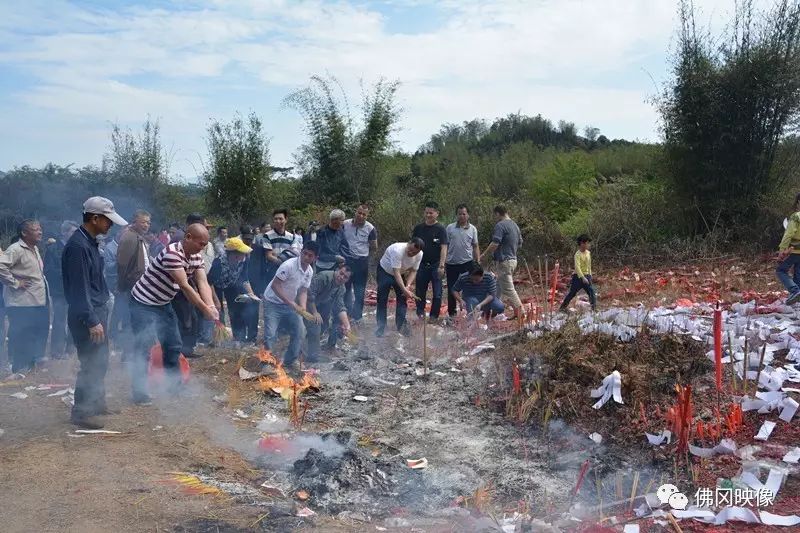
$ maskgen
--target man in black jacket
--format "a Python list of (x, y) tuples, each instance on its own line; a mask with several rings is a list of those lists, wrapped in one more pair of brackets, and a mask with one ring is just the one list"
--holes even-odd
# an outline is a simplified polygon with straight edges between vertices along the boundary
[(50, 293), (53, 312), (52, 327), (50, 342), (50, 358), (55, 359), (63, 359), (67, 357), (69, 340), (67, 330), (67, 304), (64, 294), (64, 289), (62, 279), (62, 258), (65, 245), (80, 225), (76, 222), (67, 220), (62, 223), (60, 229), (61, 238), (47, 246), (43, 262), (43, 269)]
[(75, 385), (74, 404), (71, 417), (73, 424), (88, 429), (98, 429), (104, 426), (93, 417), (112, 413), (106, 407), (104, 381), (108, 366), (109, 351), (106, 330), (109, 294), (104, 275), (104, 263), (97, 240), (98, 235), (106, 235), (114, 223), (124, 226), (128, 223), (117, 214), (111, 201), (102, 197), (91, 197), (84, 203), (83, 224), (71, 237), (64, 248), (62, 263), (62, 275), (65, 295), (68, 306), (68, 325), (77, 349), (80, 366)]

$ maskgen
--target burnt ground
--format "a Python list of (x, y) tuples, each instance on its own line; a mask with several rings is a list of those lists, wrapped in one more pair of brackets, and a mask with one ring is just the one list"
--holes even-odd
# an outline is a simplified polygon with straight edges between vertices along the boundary
[[(122, 413), (107, 418), (107, 429), (122, 431), (124, 435), (75, 437), (62, 398), (46, 396), (63, 387), (28, 391), (26, 400), (8, 396), (34, 384), (73, 384), (75, 362), (52, 362), (22, 382), (0, 382), (0, 521), (3, 531), (361, 531), (379, 528), (436, 531), (497, 529), (505, 513), (527, 512), (563, 527), (576, 525), (559, 517), (574, 502), (590, 506), (628, 495), (633, 473), (641, 474), (640, 491), (673, 469), (674, 461), (643, 443), (641, 431), (657, 432), (664, 424), (648, 410), (638, 423), (636, 398), (648, 405), (670, 405), (673, 370), (686, 377), (686, 363), (700, 361), (696, 347), (682, 344), (658, 351), (675, 340), (639, 338), (629, 345), (571, 336), (530, 340), (524, 337), (496, 342), (497, 349), (465, 358), (465, 353), (482, 339), (505, 332), (459, 328), (417, 327), (412, 339), (392, 335), (375, 340), (368, 325), (357, 344), (335, 354), (335, 362), (320, 365), (320, 389), (300, 395), (300, 406), (308, 402), (300, 429), (290, 427), (287, 402), (238, 378), (239, 364), (256, 350), (213, 349), (192, 364), (194, 377), (186, 395), (177, 400), (164, 398), (148, 409), (128, 406), (129, 384), (119, 360), (114, 357), (108, 379), (109, 405)], [(677, 272), (618, 273), (600, 277), (601, 290), (624, 303), (647, 300), (655, 304), (685, 296), (699, 300), (746, 287), (755, 298), (773, 296), (774, 282), (762, 273), (758, 292), (744, 280), (754, 278), (745, 267), (733, 265), (724, 269), (689, 267)], [(623, 408), (609, 404), (598, 416), (586, 391), (617, 365), (622, 365), (624, 396), (635, 399)], [(212, 493), (201, 495), (175, 481), (173, 471), (196, 475)], [(521, 409), (512, 387), (514, 358), (519, 365), (524, 396), (533, 403)], [(575, 502), (569, 497), (580, 468), (588, 458), (593, 465)], [(664, 354), (690, 354), (663, 373)], [(429, 462), (425, 470), (409, 469), (406, 460), (424, 458)], [(594, 444), (587, 435), (594, 430), (604, 436), (603, 444)], [(697, 387), (708, 387), (698, 366)], [(667, 281), (642, 286), (642, 278)], [(306, 506), (317, 515), (298, 517)], [(607, 357), (593, 357), (604, 349)]]
[[(106, 429), (124, 432), (114, 436), (75, 436), (63, 398), (46, 396), (73, 382), (76, 363), (57, 361), (21, 381), (5, 381), (0, 388), (0, 464), (0, 519), (4, 531), (210, 531), (322, 529), (362, 530), (369, 521), (382, 526), (479, 529), (498, 525), (496, 520), (470, 516), (470, 510), (501, 511), (500, 503), (538, 501), (567, 491), (571, 480), (536, 458), (543, 453), (534, 437), (524, 435), (501, 417), (475, 404), (493, 370), (490, 357), (469, 369), (455, 362), (457, 331), (428, 327), (430, 360), (425, 374), (421, 358), (421, 336), (410, 339), (397, 336), (378, 341), (365, 339), (333, 362), (321, 366), (321, 389), (300, 396), (309, 402), (303, 426), (289, 436), (286, 400), (257, 391), (252, 381), (242, 381), (237, 373), (241, 357), (256, 350), (212, 350), (193, 364), (194, 377), (186, 395), (177, 400), (162, 398), (152, 407), (128, 406), (129, 387), (122, 364), (114, 357), (107, 383), (110, 407), (122, 412), (108, 417)], [(170, 480), (174, 472), (191, 473), (226, 493), (196, 496)], [(276, 448), (258, 448), (262, 430), (275, 431)], [(425, 458), (430, 465), (424, 471), (409, 468), (405, 460)], [(306, 505), (318, 513), (309, 519), (295, 516)], [(25, 391), (25, 387), (54, 383), (52, 389)], [(310, 494), (305, 504), (295, 496), (302, 489)], [(9, 395), (18, 391), (29, 395), (22, 400)], [(367, 396), (365, 403), (353, 400), (355, 395)]]

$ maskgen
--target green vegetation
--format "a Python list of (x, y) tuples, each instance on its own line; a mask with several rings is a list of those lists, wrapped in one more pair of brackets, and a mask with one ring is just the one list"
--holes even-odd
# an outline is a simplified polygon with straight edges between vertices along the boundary
[(335, 78), (312, 77), (307, 87), (287, 95), (285, 103), (299, 112), (306, 123), (307, 141), (299, 150), (293, 177), (269, 165), (267, 140), (259, 116), (235, 117), (231, 123), (212, 122), (207, 131), (208, 153), (201, 186), (178, 185), (169, 179), (157, 122), (147, 121), (138, 135), (112, 127), (110, 147), (102, 168), (19, 168), (0, 176), (0, 189), (6, 208), (0, 214), (0, 231), (21, 215), (77, 217), (76, 208), (87, 195), (104, 193), (115, 199), (123, 213), (138, 207), (150, 207), (160, 224), (181, 219), (188, 211), (201, 211), (232, 224), (265, 221), (273, 207), (290, 207), (294, 225), (322, 219), (333, 206), (351, 211), (360, 202), (369, 202), (383, 243), (406, 239), (426, 199), (440, 202), (443, 221), (452, 221), (456, 204), (468, 202), (483, 243), (489, 242), (492, 206), (503, 203), (524, 230), (528, 257), (546, 253), (566, 254), (576, 233), (590, 233), (603, 256), (679, 259), (771, 247), (782, 230), (780, 225), (800, 184), (800, 140), (792, 134), (800, 114), (800, 2), (779, 0), (769, 12), (757, 12), (750, 1), (740, 2), (728, 30), (716, 39), (708, 30), (696, 27), (691, 2), (679, 1), (680, 28), (672, 59), (673, 75), (654, 102), (662, 116), (663, 144), (646, 144), (607, 138), (597, 127), (587, 126), (581, 136), (573, 123), (514, 113), (491, 121), (475, 119), (458, 124), (446, 124), (413, 154), (393, 151), (392, 135), (402, 119), (397, 100), (399, 82), (382, 80), (363, 89), (358, 118), (351, 116), (347, 95)]

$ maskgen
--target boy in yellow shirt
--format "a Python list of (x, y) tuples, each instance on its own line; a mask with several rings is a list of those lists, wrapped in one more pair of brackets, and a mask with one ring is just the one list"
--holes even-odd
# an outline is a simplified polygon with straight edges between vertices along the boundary
[(589, 297), (592, 310), (596, 310), (596, 295), (592, 283), (591, 254), (590, 250), (591, 240), (588, 235), (582, 234), (576, 238), (579, 248), (574, 257), (575, 271), (572, 277), (569, 291), (559, 309), (560, 312), (565, 312), (569, 303), (577, 294), (579, 290), (583, 289)]
[[(800, 203), (800, 194), (798, 194), (795, 200), (793, 211), (788, 220), (788, 224), (785, 230), (784, 235), (779, 245), (778, 259), (779, 263), (776, 270), (777, 276), (789, 293), (786, 304), (791, 305), (800, 301), (800, 267), (800, 211), (797, 210)], [(793, 273), (791, 278), (788, 271), (793, 268)]]

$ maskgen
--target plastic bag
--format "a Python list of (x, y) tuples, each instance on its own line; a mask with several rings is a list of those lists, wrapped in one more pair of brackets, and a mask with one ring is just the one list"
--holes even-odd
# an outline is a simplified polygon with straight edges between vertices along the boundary
[[(148, 369), (148, 375), (151, 380), (159, 381), (163, 379), (164, 372), (163, 367), (163, 352), (160, 343), (157, 343), (151, 348)], [(190, 366), (188, 361), (183, 354), (180, 354), (179, 359), (179, 366), (182, 382), (187, 383), (190, 378)]]

